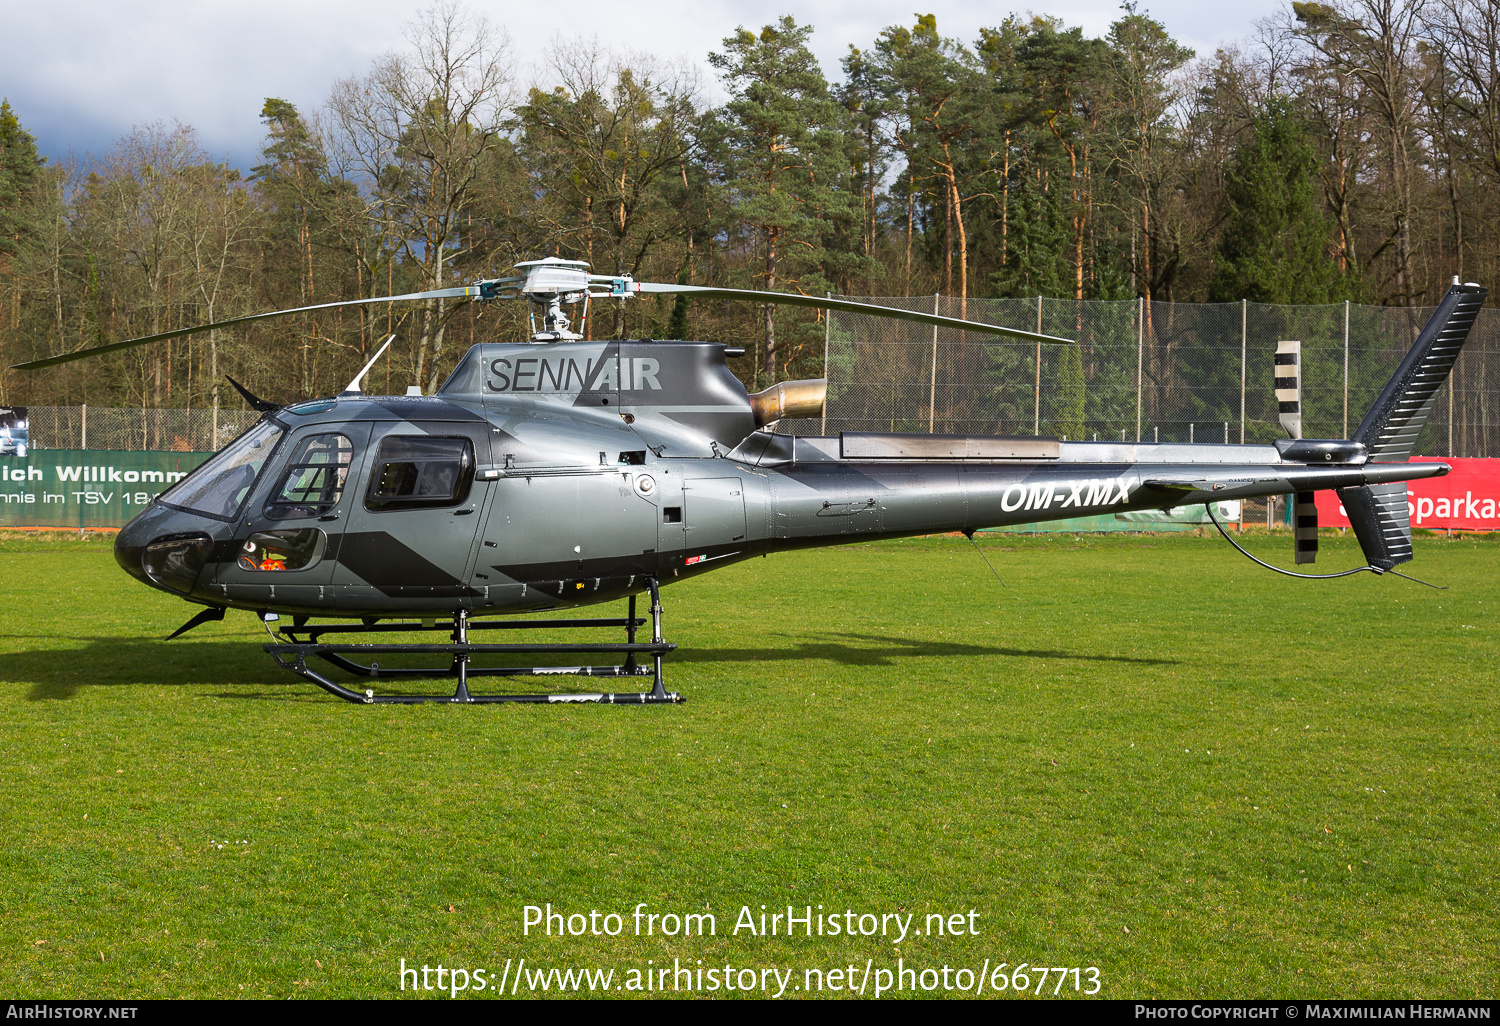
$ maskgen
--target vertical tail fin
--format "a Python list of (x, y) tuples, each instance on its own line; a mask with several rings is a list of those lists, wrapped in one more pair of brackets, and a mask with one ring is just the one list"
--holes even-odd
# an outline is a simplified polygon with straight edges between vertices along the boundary
[(1371, 463), (1407, 462), (1426, 422), (1437, 394), (1448, 376), (1486, 298), (1487, 290), (1477, 285), (1454, 284), (1449, 290), (1398, 369), (1389, 381), (1355, 433), (1354, 440), (1365, 444)]
[(1412, 559), (1413, 553), (1406, 482), (1396, 482), (1338, 489), (1338, 494), (1352, 525), (1367, 563), (1382, 572)]
[[(1409, 460), (1438, 393), (1448, 377), (1488, 292), (1477, 284), (1453, 285), (1356, 431), (1353, 439), (1365, 445), (1371, 463), (1400, 463)], [(1338, 489), (1338, 493), (1369, 565), (1383, 572), (1410, 560), (1413, 555), (1406, 483), (1397, 482)]]

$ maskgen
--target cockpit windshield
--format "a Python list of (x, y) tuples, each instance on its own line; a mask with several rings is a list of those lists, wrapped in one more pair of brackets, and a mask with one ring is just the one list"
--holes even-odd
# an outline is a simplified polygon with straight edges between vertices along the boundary
[(235, 519), (266, 462), (274, 452), (285, 431), (283, 426), (271, 420), (262, 420), (228, 446), (161, 496), (160, 501), (167, 505), (228, 521)]

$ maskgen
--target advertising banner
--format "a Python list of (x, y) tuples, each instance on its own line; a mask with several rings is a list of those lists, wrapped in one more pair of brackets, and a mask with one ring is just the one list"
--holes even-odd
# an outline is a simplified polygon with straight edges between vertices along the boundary
[[(1408, 505), (1413, 528), (1500, 531), (1500, 459), (1413, 457), (1412, 462), (1438, 462), (1450, 464), (1452, 471), (1445, 476), (1407, 483)], [(1349, 519), (1335, 491), (1318, 491), (1316, 497), (1320, 527), (1349, 527)]]
[(120, 528), (157, 496), (213, 455), (209, 452), (65, 450), (29, 450), (24, 453), (0, 454), (0, 527)]

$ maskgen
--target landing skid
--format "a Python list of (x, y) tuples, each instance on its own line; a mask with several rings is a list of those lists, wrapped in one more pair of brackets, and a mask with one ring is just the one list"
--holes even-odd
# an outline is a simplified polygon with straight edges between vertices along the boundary
[[(655, 580), (649, 582), (652, 641), (637, 643), (636, 631), (648, 621), (636, 615), (636, 596), (630, 596), (627, 618), (492, 621), (471, 621), (466, 610), (458, 610), (450, 621), (427, 624), (346, 624), (281, 626), (277, 633), (291, 640), (262, 646), (282, 666), (336, 696), (356, 704), (483, 703), (551, 703), (662, 704), (683, 702), (681, 694), (665, 691), (662, 673), (662, 656), (678, 647), (661, 639), (661, 603)], [(651, 692), (488, 695), (470, 694), (468, 683), (470, 677), (549, 676), (557, 675), (615, 678), (653, 677)], [(469, 642), (469, 631), (520, 629), (562, 629), (585, 627), (625, 627), (628, 640), (624, 643), (478, 644)], [(371, 679), (453, 678), (458, 682), (453, 694), (377, 695), (372, 688), (359, 692), (340, 685), (309, 666), (308, 658), (315, 656), (343, 671)], [(493, 653), (567, 653), (624, 653), (625, 662), (611, 666), (476, 667), (470, 664), (475, 656)], [(386, 634), (423, 631), (451, 631), (451, 641), (446, 644), (364, 644), (320, 641), (324, 635)], [(370, 658), (393, 654), (439, 654), (452, 656), (449, 668), (387, 668)], [(650, 666), (637, 662), (637, 656), (650, 656)]]

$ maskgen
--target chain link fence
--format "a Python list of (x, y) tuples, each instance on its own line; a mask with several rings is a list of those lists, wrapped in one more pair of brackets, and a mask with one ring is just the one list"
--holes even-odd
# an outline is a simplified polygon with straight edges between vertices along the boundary
[(108, 408), (78, 406), (74, 407), (29, 407), (29, 447), (36, 449), (91, 449), (95, 450), (209, 452), (218, 450), (257, 421), (259, 413), (246, 410)]
[[(1065, 436), (1071, 439), (1266, 442), (1282, 436), (1273, 387), (1273, 359), (1277, 340), (1296, 339), (1303, 343), (1303, 424), (1306, 437), (1348, 438), (1425, 323), (1432, 309), (1353, 305), (1185, 304), (1018, 299), (959, 299), (939, 297), (838, 297), (1003, 325), (1078, 340), (1078, 346), (1038, 345), (859, 314), (831, 312), (827, 321), (828, 400), (824, 419), (781, 421), (777, 429), (803, 434), (873, 431)], [(39, 449), (215, 451), (253, 424), (259, 415), (247, 410), (104, 408), (99, 407), (30, 407), (30, 445)], [(1484, 308), (1418, 443), (1422, 455), (1466, 457), (1500, 456), (1500, 312)]]
[[(1306, 437), (1349, 438), (1433, 310), (1354, 305), (1186, 304), (1025, 299), (841, 298), (956, 317), (1075, 339), (1078, 346), (1039, 345), (861, 315), (832, 311), (827, 322), (828, 399), (823, 420), (782, 422), (783, 428), (800, 434), (875, 431), (1066, 436), (1075, 439), (1265, 443), (1282, 436), (1273, 389), (1273, 357), (1278, 339), (1303, 342), (1303, 424)], [(1500, 312), (1484, 309), (1447, 384), (1441, 393), (1416, 450), (1423, 455), (1469, 457), (1500, 455)]]

